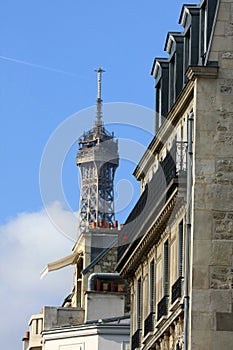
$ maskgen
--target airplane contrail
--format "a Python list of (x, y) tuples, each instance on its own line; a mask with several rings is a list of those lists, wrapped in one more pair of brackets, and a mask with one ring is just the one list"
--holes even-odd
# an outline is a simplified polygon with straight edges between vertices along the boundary
[(75, 74), (65, 71), (61, 70), (46, 66), (40, 65), (25, 61), (9, 57), (3, 56), (0, 55), (0, 59), (6, 60), (9, 61), (16, 63), (22, 64), (37, 68), (47, 70), (53, 72), (65, 74), (71, 76), (75, 76)]

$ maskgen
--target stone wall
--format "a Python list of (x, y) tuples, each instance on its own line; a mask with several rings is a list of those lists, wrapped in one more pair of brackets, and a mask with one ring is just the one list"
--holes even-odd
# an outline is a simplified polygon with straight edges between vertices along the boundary
[[(94, 266), (94, 267), (89, 270), (87, 275), (88, 277), (93, 273), (112, 273), (116, 272), (115, 269), (117, 262), (117, 247), (114, 247), (108, 251)], [(127, 286), (127, 293), (125, 299), (125, 313), (128, 313), (130, 309), (130, 288), (127, 283), (126, 280), (125, 282)]]
[(207, 350), (232, 349), (233, 335), (233, 328), (232, 324), (233, 316), (232, 294), (233, 272), (233, 131), (233, 40), (232, 32), (233, 14), (233, 0), (221, 0), (216, 26), (213, 36), (209, 59), (218, 62), (219, 69), (215, 80), (203, 76), (197, 77), (195, 82), (194, 107), (194, 174), (192, 228), (192, 260), (191, 283), (191, 309), (190, 342), (192, 350), (203, 349)]
[(57, 327), (61, 327), (74, 325), (81, 324), (84, 322), (84, 310), (74, 307), (70, 308), (44, 307), (44, 322), (43, 329), (44, 331), (53, 329), (53, 328)]

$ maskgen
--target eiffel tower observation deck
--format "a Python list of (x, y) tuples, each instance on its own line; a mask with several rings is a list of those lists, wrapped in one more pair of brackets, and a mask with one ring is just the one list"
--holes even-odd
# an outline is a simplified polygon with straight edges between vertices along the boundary
[(114, 140), (114, 133), (109, 133), (104, 126), (102, 118), (102, 102), (101, 93), (102, 73), (105, 71), (101, 68), (96, 69), (98, 88), (96, 106), (96, 116), (94, 124), (91, 130), (84, 132), (78, 141), (78, 151), (76, 159), (77, 165), (80, 169), (81, 179), (79, 216), (79, 227), (80, 233), (86, 232), (93, 227), (113, 227), (115, 218), (114, 205), (114, 177), (116, 169), (119, 165), (118, 144), (117, 140)]

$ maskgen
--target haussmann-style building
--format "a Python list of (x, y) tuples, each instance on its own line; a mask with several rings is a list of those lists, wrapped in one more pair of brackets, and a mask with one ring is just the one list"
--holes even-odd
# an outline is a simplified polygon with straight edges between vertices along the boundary
[(168, 58), (155, 58), (151, 73), (155, 79), (155, 96), (156, 100), (155, 135), (133, 173), (141, 185), (141, 196), (126, 221), (119, 241), (117, 270), (123, 278), (129, 280), (131, 292), (131, 349), (182, 350), (233, 350), (233, 98), (233, 0), (203, 0), (199, 4), (183, 5), (179, 21), (183, 28), (181, 32), (169, 32), (166, 39), (165, 50), (168, 54)]

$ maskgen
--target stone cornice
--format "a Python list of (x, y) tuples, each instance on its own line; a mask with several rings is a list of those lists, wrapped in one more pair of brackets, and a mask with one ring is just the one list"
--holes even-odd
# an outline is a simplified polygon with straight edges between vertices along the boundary
[(76, 338), (84, 336), (103, 335), (123, 335), (121, 334), (128, 335), (129, 331), (130, 326), (128, 321), (128, 323), (124, 323), (100, 324), (85, 324), (66, 326), (61, 327), (56, 329), (46, 330), (43, 331), (42, 334), (44, 338), (44, 342), (50, 340), (67, 339), (72, 338)]
[(193, 66), (189, 67), (186, 73), (186, 75), (190, 81), (194, 81), (197, 78), (204, 78), (213, 79), (217, 78), (218, 74), (218, 71), (219, 67), (217, 66)]

